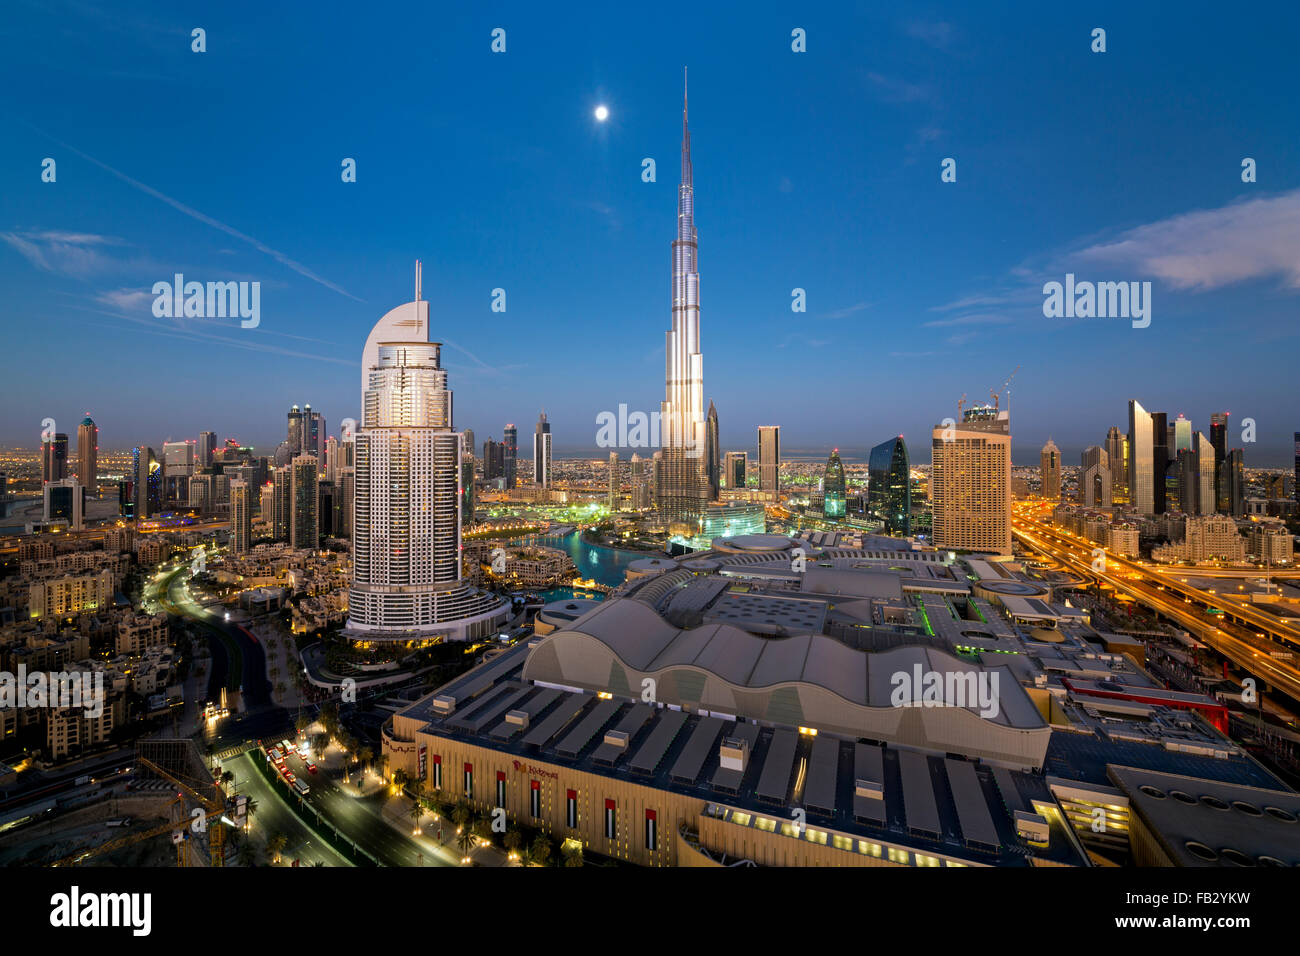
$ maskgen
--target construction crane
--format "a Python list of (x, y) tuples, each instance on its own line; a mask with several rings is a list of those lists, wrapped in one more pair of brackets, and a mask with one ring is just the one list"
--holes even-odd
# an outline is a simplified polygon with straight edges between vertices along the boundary
[(1011, 395), (1009, 386), (1022, 365), (1017, 365), (1013, 371), (1004, 382), (999, 391), (990, 390), (990, 396), (993, 401), (994, 408), (997, 408), (999, 403), (1000, 391), (1006, 391), (1008, 399), (1008, 404), (1006, 410), (1009, 416), (1010, 406), (1010, 399)]
[[(210, 866), (218, 867), (224, 866), (225, 827), (232, 824), (223, 819), (228, 807), (228, 801), (221, 787), (214, 781), (191, 781), (169, 771), (148, 758), (137, 756), (138, 764), (177, 786), (182, 792), (169, 804), (170, 808), (179, 810), (179, 819), (158, 825), (140, 833), (129, 835), (65, 857), (49, 864), (54, 867), (72, 865), (91, 857), (107, 853), (172, 831), (177, 850), (177, 865), (183, 867), (191, 865), (188, 850), (186, 835), (192, 821), (186, 807), (186, 795), (204, 811), (210, 851)], [(212, 790), (212, 796), (205, 796), (202, 790)]]

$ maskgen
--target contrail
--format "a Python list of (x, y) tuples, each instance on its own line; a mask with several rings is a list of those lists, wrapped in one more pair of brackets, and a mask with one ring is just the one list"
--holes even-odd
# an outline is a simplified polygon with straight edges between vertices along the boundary
[(186, 215), (247, 243), (299, 274), (357, 302), (364, 301), (280, 252), (249, 236), (168, 196), (77, 149), (36, 127), (30, 127), (66, 149), (108, 172), (137, 189), (169, 205)]

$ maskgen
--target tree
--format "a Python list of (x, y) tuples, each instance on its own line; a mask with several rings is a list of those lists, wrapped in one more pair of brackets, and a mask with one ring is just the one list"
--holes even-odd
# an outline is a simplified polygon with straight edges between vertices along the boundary
[(401, 789), (404, 789), (410, 778), (406, 771), (400, 768), (393, 773), (393, 783)]
[(418, 798), (412, 804), (408, 811), (408, 816), (411, 818), (414, 828), (418, 830), (420, 821), (425, 811)]
[(533, 842), (531, 849), (531, 859), (542, 867), (548, 865), (552, 851), (552, 846), (550, 841), (545, 835), (539, 834)]
[[(299, 733), (304, 732), (311, 724), (313, 720), (304, 714), (300, 714), (297, 718), (295, 724), (296, 728)], [(283, 688), (283, 683), (280, 684), (281, 688)]]
[(456, 803), (452, 810), (450, 816), (453, 822), (459, 827), (463, 829), (467, 829), (467, 825), (470, 821), (473, 812), (467, 803), (462, 801)]
[(372, 748), (368, 746), (362, 746), (358, 753), (358, 759), (361, 763), (369, 768), (372, 768), (374, 759), (374, 752)]
[(584, 865), (584, 861), (583, 852), (581, 846), (574, 845), (565, 851), (565, 857), (564, 866), (569, 867), (580, 867)]
[(457, 846), (460, 848), (462, 857), (467, 857), (474, 844), (474, 838), (471, 832), (467, 828), (461, 830), (457, 838)]
[(279, 862), (283, 851), (287, 845), (287, 837), (281, 833), (275, 833), (267, 840), (267, 850), (272, 856), (274, 862)]
[(229, 787), (235, 779), (234, 773), (226, 769), (221, 775), (221, 781), (224, 787)]
[(518, 853), (523, 841), (520, 831), (516, 828), (508, 828), (503, 837), (503, 845), (508, 852), (514, 854)]
[(258, 852), (251, 842), (245, 841), (240, 845), (237, 856), (237, 860), (241, 866), (252, 867), (257, 865)]

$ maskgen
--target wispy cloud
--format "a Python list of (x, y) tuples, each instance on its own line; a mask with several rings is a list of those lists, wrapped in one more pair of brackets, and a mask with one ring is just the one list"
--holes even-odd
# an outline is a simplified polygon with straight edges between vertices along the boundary
[(1215, 209), (1191, 211), (1128, 230), (1113, 240), (1095, 244), (1076, 253), (1079, 259), (1116, 267), (1130, 267), (1140, 276), (1162, 280), (1175, 289), (1202, 292), (1249, 280), (1280, 278), (1289, 289), (1300, 289), (1300, 189), (1283, 194), (1239, 202)]
[(305, 266), (266, 244), (172, 198), (43, 131), (37, 130), (54, 142), (90, 163), (106, 171), (134, 188), (163, 202), (185, 215), (244, 242), (300, 275), (357, 302), (365, 301), (348, 292), (336, 284), (320, 276)]
[(913, 20), (904, 24), (902, 30), (905, 35), (937, 49), (947, 49), (958, 38), (958, 31), (954, 25), (945, 21), (929, 21)]
[(1013, 321), (1010, 317), (1000, 313), (972, 313), (945, 319), (934, 320), (923, 323), (924, 327), (948, 327), (974, 325), (1003, 324)]
[(832, 311), (825, 316), (830, 319), (842, 319), (871, 307), (871, 303), (865, 302), (859, 302), (847, 307)]
[(0, 232), (0, 239), (9, 245), (35, 266), (44, 271), (64, 274), (76, 277), (84, 277), (112, 270), (119, 264), (115, 258), (104, 251), (104, 247), (123, 246), (122, 240), (109, 236), (48, 230), (36, 232)]
[(934, 100), (934, 91), (924, 84), (916, 83), (874, 72), (867, 72), (865, 76), (870, 90), (882, 101), (896, 104), (922, 102), (928, 102)]

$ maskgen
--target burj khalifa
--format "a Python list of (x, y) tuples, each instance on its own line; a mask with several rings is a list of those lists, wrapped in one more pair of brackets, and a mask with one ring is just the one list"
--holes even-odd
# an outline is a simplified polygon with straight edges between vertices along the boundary
[(709, 500), (708, 480), (705, 468), (706, 426), (703, 392), (702, 356), (700, 343), (699, 288), (697, 236), (693, 216), (693, 185), (686, 97), (684, 89), (681, 177), (678, 194), (677, 236), (672, 244), (672, 327), (666, 334), (666, 376), (665, 399), (661, 407), (662, 454), (657, 492), (658, 509), (670, 527), (675, 524), (696, 526)]

